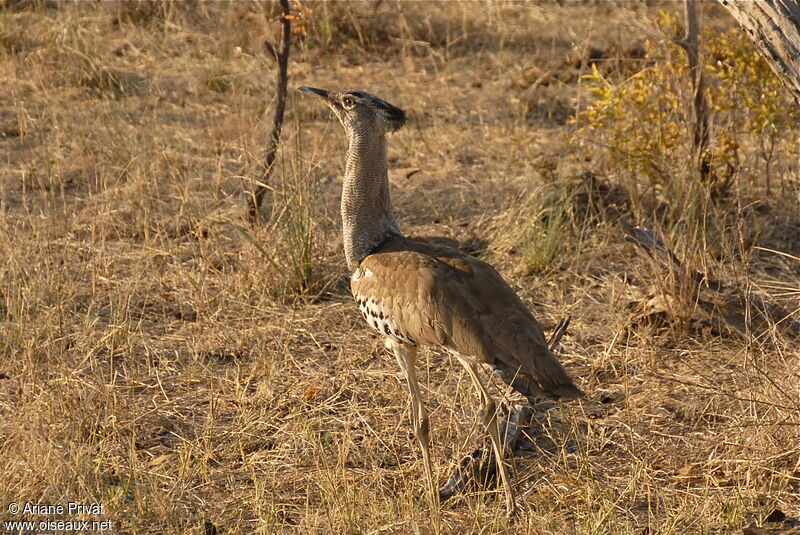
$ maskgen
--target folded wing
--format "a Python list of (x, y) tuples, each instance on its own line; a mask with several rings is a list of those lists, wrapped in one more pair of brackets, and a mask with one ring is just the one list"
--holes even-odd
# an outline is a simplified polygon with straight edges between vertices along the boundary
[(352, 292), (368, 323), (381, 332), (404, 343), (437, 345), (492, 366), (505, 381), (527, 396), (543, 394), (553, 397), (575, 398), (584, 395), (573, 383), (562, 365), (549, 349), (540, 325), (514, 291), (490, 265), (454, 249), (398, 237), (363, 260), (351, 279)]

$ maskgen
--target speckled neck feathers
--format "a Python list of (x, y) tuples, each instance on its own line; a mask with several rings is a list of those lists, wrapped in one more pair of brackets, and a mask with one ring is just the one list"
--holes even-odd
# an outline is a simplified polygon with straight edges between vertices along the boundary
[(341, 205), (345, 253), (348, 266), (352, 272), (364, 258), (370, 254), (390, 237), (402, 235), (391, 208), (386, 151), (386, 135), (361, 132), (348, 132), (349, 144)]

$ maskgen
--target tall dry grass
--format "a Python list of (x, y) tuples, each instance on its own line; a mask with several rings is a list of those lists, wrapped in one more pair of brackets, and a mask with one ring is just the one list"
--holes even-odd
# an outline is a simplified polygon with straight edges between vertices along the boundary
[[(338, 125), (319, 107), (292, 94), (264, 225), (247, 224), (247, 196), (261, 164), (275, 67), (263, 43), (276, 37), (275, 5), (264, 3), (63, 3), (5, 2), (0, 10), (0, 127), (0, 520), (7, 521), (6, 503), (102, 502), (119, 533), (426, 533), (431, 523), (418, 451), (409, 426), (405, 387), (379, 339), (362, 326), (340, 277), (345, 273), (337, 215), (345, 142)], [(595, 102), (586, 85), (593, 66), (617, 87), (655, 61), (641, 54), (645, 39), (659, 37), (656, 8), (625, 3), (306, 3), (290, 65), (291, 83), (370, 90), (409, 110), (409, 126), (390, 139), (390, 177), (398, 216), (411, 234), (454, 237), (497, 265), (549, 329), (567, 312), (575, 317), (561, 357), (589, 397), (584, 403), (540, 407), (525, 450), (514, 461), (522, 514), (507, 520), (493, 489), (470, 492), (437, 510), (443, 533), (727, 533), (764, 521), (776, 509), (798, 519), (797, 344), (778, 331), (766, 342), (719, 335), (692, 319), (690, 302), (682, 303), (682, 327), (632, 326), (630, 307), (649, 291), (654, 276), (618, 230), (619, 215), (657, 222), (669, 246), (690, 265), (795, 307), (798, 265), (794, 258), (800, 249), (793, 147), (777, 143), (768, 163), (769, 139), (745, 130), (749, 111), (737, 108), (724, 127), (740, 144), (736, 195), (714, 200), (677, 186), (666, 207), (635, 196), (634, 185), (648, 185), (595, 137), (576, 145), (577, 128), (569, 119)], [(422, 352), (424, 393), (432, 418), (436, 470), (441, 480), (481, 439), (473, 390), (447, 356), (430, 349)], [(705, 23), (712, 33), (733, 27), (723, 13), (708, 8)], [(664, 171), (676, 180), (686, 176), (678, 157)], [(765, 165), (769, 165), (772, 193), (766, 196)]]

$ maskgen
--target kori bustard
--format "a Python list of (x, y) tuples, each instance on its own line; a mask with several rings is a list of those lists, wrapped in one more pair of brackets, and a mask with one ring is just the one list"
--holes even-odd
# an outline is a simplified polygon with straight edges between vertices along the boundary
[(584, 396), (549, 349), (539, 323), (508, 284), (489, 264), (452, 248), (409, 239), (402, 234), (392, 210), (387, 170), (387, 134), (397, 131), (405, 123), (405, 112), (384, 100), (362, 91), (331, 91), (303, 86), (299, 90), (316, 95), (332, 110), (343, 126), (349, 142), (341, 206), (346, 261), (351, 274), (351, 292), (366, 322), (383, 336), (387, 347), (392, 350), (407, 381), (411, 397), (413, 427), (421, 446), (425, 471), (433, 500), (437, 495), (430, 456), (428, 416), (421, 397), (415, 366), (418, 347), (422, 345), (443, 346), (463, 365), (477, 390), (481, 405), (480, 415), (491, 441), (509, 512), (515, 510), (515, 499), (504, 458), (494, 402), (479, 375), (478, 364), (489, 365), (516, 390), (529, 397), (578, 398)]

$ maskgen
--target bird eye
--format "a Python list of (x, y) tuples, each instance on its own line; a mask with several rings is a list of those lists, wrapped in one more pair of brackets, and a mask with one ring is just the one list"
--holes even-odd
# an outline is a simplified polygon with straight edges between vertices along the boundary
[(353, 99), (349, 97), (345, 97), (342, 101), (343, 105), (348, 108), (350, 108), (354, 105), (354, 101)]

